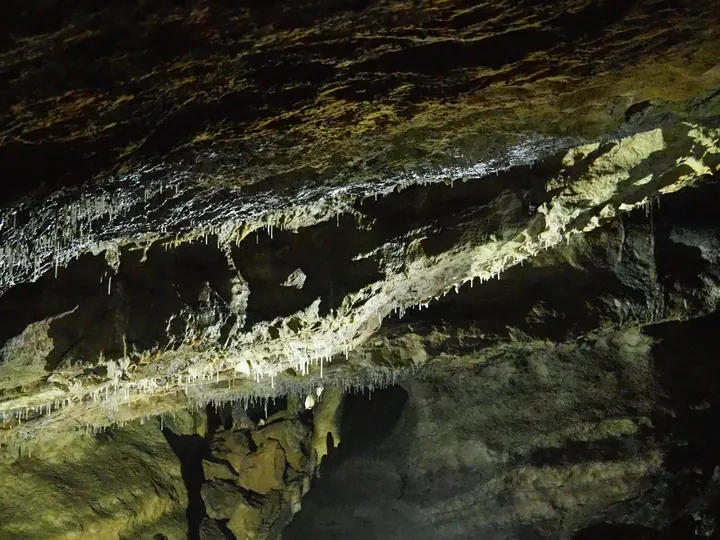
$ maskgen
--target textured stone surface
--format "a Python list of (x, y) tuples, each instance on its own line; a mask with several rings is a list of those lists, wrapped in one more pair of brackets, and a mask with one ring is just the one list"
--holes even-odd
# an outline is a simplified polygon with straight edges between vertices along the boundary
[[(642, 522), (650, 516), (633, 513), (634, 505), (620, 502), (640, 497), (658, 480), (663, 468), (663, 453), (651, 434), (653, 412), (659, 392), (652, 373), (649, 340), (636, 330), (562, 346), (532, 343), (509, 347), (485, 357), (444, 357), (435, 375), (407, 384), (409, 397), (398, 423), (383, 442), (364, 449), (360, 440), (349, 450), (340, 448), (307, 498), (304, 508), (286, 533), (286, 538), (488, 538), (566, 538), (594, 519), (620, 519)], [(367, 400), (363, 405), (379, 413), (380, 408)], [(382, 401), (382, 392), (372, 400)]]
[[(238, 427), (233, 418), (238, 415), (237, 408), (224, 407), (233, 413), (222, 426), (208, 433), (209, 450), (202, 461), (204, 477), (200, 491), (208, 517), (224, 527), (226, 532), (243, 539), (264, 540), (278, 540), (283, 529), (301, 507), (301, 498), (306, 492), (319, 463), (318, 457), (311, 452), (311, 447), (314, 418), (302, 411), (297, 399), (289, 399), (285, 407), (260, 420), (252, 428)], [(319, 404), (323, 404), (329, 415), (337, 415), (338, 401), (319, 397)], [(252, 422), (247, 412), (242, 414)]]
[(553, 251), (485, 286), (462, 293), (407, 319), (407, 329), (382, 336), (367, 346), (390, 361), (407, 349), (408, 341), (425, 350), (428, 358), (419, 376), (371, 397), (352, 397), (342, 420), (343, 444), (333, 453), (284, 538), (476, 538), (503, 539), (547, 538), (598, 539), (615, 538), (716, 538), (718, 533), (718, 440), (714, 433), (718, 395), (713, 382), (718, 378), (714, 352), (718, 345), (716, 303), (720, 272), (707, 250), (718, 230), (717, 220), (705, 204), (718, 193), (715, 184), (667, 198), (652, 214), (636, 213)]
[(47, 181), (50, 187), (82, 184), (113, 169), (129, 170), (154, 159), (168, 164), (181, 157), (203, 156), (197, 170), (207, 181), (245, 185), (341, 175), (347, 178), (349, 161), (354, 175), (369, 177), (466, 149), (496, 147), (517, 133), (602, 134), (621, 123), (629, 106), (647, 99), (687, 98), (717, 79), (716, 3), (708, 0), (672, 3), (651, 0), (631, 2), (577, 0), (563, 6), (536, 2), (416, 3), (275, 2), (268, 4), (193, 1), (179, 6), (152, 0), (122, 7), (96, 6), (80, 2), (14, 2), (3, 5), (4, 37), (0, 60), (3, 75), (2, 162), (9, 175), (25, 180), (5, 195), (9, 198)]
[(75, 539), (95, 539), (150, 538), (157, 533), (173, 540), (186, 539), (187, 529), (185, 514), (187, 499), (179, 462), (155, 424), (137, 422), (123, 428), (92, 435), (57, 437), (52, 445), (33, 455), (23, 454), (16, 462), (0, 465), (3, 488), (0, 493), (0, 537), (29, 540), (42, 538)]

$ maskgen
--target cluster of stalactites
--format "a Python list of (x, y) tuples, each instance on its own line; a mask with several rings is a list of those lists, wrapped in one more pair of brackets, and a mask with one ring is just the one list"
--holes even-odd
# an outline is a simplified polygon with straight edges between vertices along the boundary
[[(27, 231), (29, 240), (20, 244), (27, 246), (40, 239), (41, 252), (52, 252), (56, 267), (66, 262), (69, 256), (80, 254), (83, 247), (90, 249), (92, 234), (95, 230), (93, 222), (101, 218), (112, 220), (126, 212), (137, 202), (127, 192), (120, 189), (118, 199), (112, 199), (102, 193), (94, 198), (82, 196), (80, 200), (60, 208), (56, 213), (55, 228), (52, 219), (37, 220), (34, 216), (22, 227), (13, 227), (8, 237), (17, 239), (23, 235), (17, 231)], [(207, 242), (209, 235), (217, 236), (218, 244), (242, 241), (251, 232), (264, 224), (271, 238), (275, 227), (296, 229), (299, 224), (308, 225), (306, 215), (294, 209), (291, 213), (280, 211), (267, 212), (249, 225), (233, 218), (198, 225), (187, 239), (201, 239)], [(188, 392), (191, 386), (201, 386), (212, 382), (220, 384), (220, 371), (229, 368), (260, 384), (266, 376), (270, 378), (270, 389), (275, 390), (276, 369), (268, 362), (253, 364), (242, 361), (234, 364), (225, 361), (216, 363), (191, 363), (185, 373), (177, 375), (177, 385)], [(115, 411), (123, 404), (131, 402), (133, 394), (154, 394), (159, 391), (169, 392), (170, 386), (167, 377), (137, 381), (112, 381), (89, 392), (67, 400), (81, 402), (88, 398), (101, 401), (108, 410)], [(505, 268), (523, 261), (529, 255), (516, 254), (497, 258), (488, 270), (487, 261), (482, 268), (470, 269), (470, 273), (446, 284), (438, 294), (423, 299), (413, 305), (420, 309), (427, 307), (432, 298), (438, 298), (468, 281), (472, 284), (474, 279), (486, 280), (498, 277)], [(496, 164), (487, 163), (455, 171), (445, 170), (440, 177), (416, 177), (408, 176), (372, 186), (371, 191), (385, 195), (397, 187), (413, 184), (432, 183), (455, 177), (466, 179), (485, 176)], [(285, 351), (301, 376), (309, 376), (312, 366), (317, 365), (322, 378), (324, 364), (332, 359), (333, 348), (326, 343), (319, 348)], [(316, 223), (335, 215), (338, 221), (343, 208), (350, 209), (348, 194), (353, 190), (342, 187), (337, 200), (344, 200), (345, 204), (330, 205), (329, 211), (312, 216)], [(8, 264), (16, 255), (8, 246), (19, 244), (7, 243), (4, 251), (0, 250), (0, 285), (3, 272), (14, 272), (17, 268), (15, 264)], [(53, 406), (45, 404), (3, 415), (25, 420), (30, 416), (54, 411)], [(397, 298), (397, 305), (385, 307), (374, 314), (380, 321), (393, 310), (402, 316), (408, 307)], [(386, 383), (382, 381), (345, 383), (346, 389), (371, 389)], [(33, 277), (43, 269), (42, 254), (34, 259)], [(143, 185), (142, 198), (146, 202), (156, 195)], [(344, 341), (341, 347), (346, 357), (355, 344)], [(180, 195), (185, 188), (175, 182), (175, 196)], [(159, 229), (163, 235), (169, 232), (164, 222)], [(156, 189), (160, 192), (167, 183), (159, 182)], [(52, 241), (48, 241), (47, 230), (53, 230)], [(85, 239), (74, 248), (68, 248), (79, 239)], [(228, 378), (228, 386), (232, 386), (237, 377)], [(369, 196), (361, 191), (352, 196)], [(517, 165), (516, 159), (512, 158), (509, 165)], [(177, 235), (174, 242), (183, 241)], [(108, 278), (108, 293), (112, 283)], [(533, 157), (529, 154), (522, 159)]]
[[(311, 377), (306, 380), (286, 378), (272, 390), (264, 392), (260, 389), (233, 391), (231, 385), (220, 394), (218, 389), (198, 386), (192, 395), (187, 394), (188, 403), (187, 408), (193, 411), (203, 411), (209, 404), (217, 409), (226, 404), (241, 406), (245, 410), (258, 407), (264, 408), (266, 419), (270, 403), (283, 397), (297, 397), (306, 409), (311, 409), (321, 397), (327, 387), (334, 385), (342, 388), (345, 393), (357, 393), (372, 392), (395, 384), (412, 373), (407, 369), (376, 368), (366, 373), (352, 377), (343, 377), (337, 374), (330, 378)], [(29, 419), (37, 419), (38, 414), (48, 414), (75, 405), (82, 405), (82, 402), (76, 402), (69, 398), (46, 405), (2, 412), (3, 425), (15, 422), (22, 422)], [(162, 430), (165, 415), (174, 416), (174, 411), (144, 415), (131, 420), (123, 419), (113, 419), (114, 415), (110, 414), (106, 423), (85, 423), (82, 428), (86, 433), (95, 435), (113, 427), (122, 427), (132, 421), (138, 421), (142, 424), (150, 418), (158, 418)], [(100, 393), (96, 393), (94, 399), (100, 399), (104, 395), (106, 404), (116, 404), (129, 396), (122, 387), (112, 388), (107, 387)], [(21, 438), (31, 439), (35, 433), (30, 425), (20, 433)]]
[[(0, 215), (0, 238), (4, 246), (0, 249), (0, 292), (18, 283), (36, 280), (49, 270), (57, 271), (84, 253), (99, 253), (107, 248), (116, 249), (122, 238), (113, 238), (112, 232), (121, 230), (120, 223), (126, 221), (130, 212), (139, 205), (147, 203), (168, 188), (174, 188), (176, 196), (185, 190), (180, 180), (141, 183), (141, 174), (134, 174), (97, 187), (90, 191), (81, 191), (77, 196), (69, 192), (58, 192), (38, 203), (25, 203)], [(126, 228), (132, 230), (136, 224), (132, 218)]]
[[(204, 362), (199, 358), (189, 363), (185, 372), (178, 373), (173, 381), (168, 377), (148, 378), (135, 381), (122, 381), (121, 376), (129, 362), (128, 357), (121, 361), (118, 370), (108, 370), (109, 375), (113, 380), (73, 398), (62, 400), (61, 405), (75, 401), (91, 400), (94, 404), (100, 401), (110, 416), (122, 406), (130, 403), (135, 395), (152, 395), (159, 391), (171, 392), (173, 388), (182, 388), (187, 394), (192, 387), (198, 387), (209, 383), (220, 384), (221, 373), (230, 370), (235, 373), (231, 377), (223, 376), (223, 380), (227, 380), (228, 387), (232, 388), (238, 380), (243, 381), (250, 379), (259, 384), (269, 377), (271, 390), (275, 389), (275, 383), (279, 368), (270, 362), (244, 358), (234, 361), (231, 354), (222, 359), (211, 362)], [(311, 372), (311, 367), (316, 367), (322, 379), (325, 364), (331, 362), (335, 349), (332, 345), (330, 337), (302, 347), (288, 347), (285, 353), (299, 375), (306, 378)], [(57, 404), (43, 404), (2, 414), (5, 423), (11, 418), (21, 421), (43, 414), (47, 414), (58, 408)], [(419, 303), (408, 306), (420, 309), (427, 308), (432, 298), (437, 299), (453, 290), (458, 294), (460, 285), (469, 282), (472, 287), (475, 276), (463, 276), (455, 282), (447, 284), (437, 296), (422, 299)], [(526, 257), (521, 256), (513, 260), (507, 257), (500, 259), (499, 267), (492, 272), (486, 272), (479, 277), (480, 281), (500, 276), (501, 268), (521, 261)], [(345, 383), (346, 391), (355, 388), (373, 388), (377, 385), (372, 379), (368, 384), (358, 381)], [(346, 359), (353, 348), (353, 342), (344, 342), (338, 347)], [(388, 313), (395, 313), (402, 317), (407, 307), (402, 305), (389, 308)], [(379, 311), (375, 313), (381, 323), (383, 314)], [(385, 385), (384, 379), (377, 384)]]
[(227, 188), (210, 188), (202, 184), (203, 175), (184, 166), (180, 172), (170, 164), (140, 167), (132, 172), (120, 173), (95, 181), (90, 189), (76, 193), (61, 191), (42, 201), (24, 203), (0, 214), (0, 293), (17, 283), (36, 280), (48, 270), (64, 267), (72, 260), (87, 252), (97, 253), (123, 245), (143, 245), (164, 237), (179, 242), (216, 235), (220, 241), (239, 241), (252, 231), (264, 227), (272, 237), (274, 228), (297, 229), (339, 217), (342, 212), (353, 212), (352, 201), (385, 195), (415, 185), (427, 185), (461, 179), (465, 181), (480, 178), (512, 167), (530, 165), (545, 155), (570, 147), (578, 141), (537, 137), (524, 140), (495, 157), (468, 164), (468, 159), (456, 156), (464, 164), (425, 168), (371, 181), (341, 182), (301, 189), (290, 197), (269, 191), (250, 196), (227, 196)]

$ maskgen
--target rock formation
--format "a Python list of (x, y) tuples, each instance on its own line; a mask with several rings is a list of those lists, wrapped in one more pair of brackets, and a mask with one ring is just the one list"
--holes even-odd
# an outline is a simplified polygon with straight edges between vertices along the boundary
[(720, 94), (720, 4), (714, 1), (580, 0), (559, 5), (536, 2), (271, 2), (141, 1), (115, 6), (68, 0), (7, 1), (1, 8), (0, 170), (5, 178), (0, 210), (0, 472), (0, 538), (481, 539), (720, 538), (720, 442), (713, 434), (720, 394), (714, 389), (717, 308), (720, 290)]

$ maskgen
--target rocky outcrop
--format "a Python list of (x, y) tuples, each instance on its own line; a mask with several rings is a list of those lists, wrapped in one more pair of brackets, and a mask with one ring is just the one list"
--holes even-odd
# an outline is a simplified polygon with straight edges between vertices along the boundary
[[(222, 537), (252, 540), (268, 540), (279, 539), (284, 528), (301, 508), (301, 499), (307, 493), (322, 457), (312, 450), (313, 433), (327, 424), (322, 419), (316, 420), (315, 415), (297, 400), (292, 398), (274, 406), (280, 409), (268, 417), (266, 408), (264, 418), (253, 420), (245, 408), (224, 406), (221, 411), (220, 424), (209, 430), (206, 436), (208, 447), (202, 459), (202, 482), (200, 492), (207, 516), (204, 521), (213, 521), (223, 533)], [(326, 415), (335, 416), (341, 405), (340, 401), (318, 396), (320, 404), (327, 410)]]
[(221, 428), (211, 435), (210, 451), (203, 463), (205, 482), (202, 487), (202, 497), (206, 504), (208, 516), (218, 522), (226, 524), (227, 529), (237, 538), (252, 540), (276, 539), (295, 513), (300, 509), (302, 496), (308, 491), (313, 473), (317, 464), (310, 450), (312, 426), (308, 426), (299, 416), (301, 409), (294, 400), (290, 400), (288, 409), (275, 414), (250, 429)]
[[(313, 421), (313, 413), (296, 399), (282, 399), (270, 404), (228, 404), (205, 411), (184, 411), (146, 421), (138, 421), (92, 433), (56, 435), (47, 445), (30, 444), (20, 448), (20, 455), (5, 456), (0, 472), (7, 481), (0, 497), (0, 538), (59, 538), (102, 539), (147, 538), (170, 540), (184, 538), (278, 540), (282, 531), (301, 507), (301, 499), (308, 491), (320, 460), (313, 446), (313, 431), (328, 428), (327, 420)], [(330, 390), (328, 399), (318, 396), (317, 409), (325, 408), (327, 417), (336, 417), (341, 403)]]
[[(713, 408), (706, 393), (690, 403), (676, 399), (698, 382), (668, 381), (665, 362), (679, 360), (676, 356), (667, 359), (667, 343), (657, 344), (651, 336), (661, 328), (652, 327), (645, 331), (606, 332), (566, 344), (528, 342), (504, 347), (485, 354), (446, 355), (426, 371), (427, 376), (395, 388), (376, 393), (371, 401), (358, 399), (352, 412), (371, 428), (359, 431), (348, 447), (341, 446), (304, 502), (304, 508), (287, 530), (283, 538), (449, 538), (523, 539), (528, 538), (604, 539), (615, 538), (704, 538), (716, 531), (718, 481), (717, 445), (711, 431)], [(397, 423), (373, 442), (379, 415), (394, 405)], [(694, 367), (706, 376), (714, 376), (714, 368), (707, 362)], [(694, 323), (686, 323), (686, 332), (695, 333)]]

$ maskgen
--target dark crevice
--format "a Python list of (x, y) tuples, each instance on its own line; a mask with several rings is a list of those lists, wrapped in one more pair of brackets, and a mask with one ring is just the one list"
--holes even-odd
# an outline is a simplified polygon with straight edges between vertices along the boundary
[[(345, 296), (381, 278), (378, 268), (378, 262), (373, 259), (352, 260), (354, 256), (376, 247), (374, 232), (358, 229), (356, 220), (351, 216), (344, 216), (339, 219), (304, 228), (294, 233), (276, 229), (271, 237), (263, 232), (232, 248), (232, 255), (236, 265), (249, 284), (251, 292), (248, 303), (247, 324), (248, 329), (257, 322), (290, 315), (308, 306), (317, 298), (321, 298), (320, 311), (323, 315), (338, 308)], [(299, 269), (306, 275), (305, 282), (301, 288), (282, 285), (290, 274)]]
[(227, 403), (220, 405), (215, 405), (211, 403), (205, 407), (205, 411), (207, 418), (207, 426), (205, 439), (211, 442), (215, 434), (220, 428), (229, 429), (232, 425), (232, 418), (230, 418), (229, 423), (225, 417), (225, 409), (231, 404)]
[(653, 205), (651, 218), (655, 239), (655, 251), (657, 263), (657, 272), (659, 281), (670, 290), (680, 287), (698, 288), (703, 285), (701, 276), (706, 273), (712, 262), (704, 258), (703, 249), (715, 254), (720, 243), (720, 224), (715, 213), (707, 211), (707, 201), (720, 199), (720, 183), (714, 183), (701, 183), (697, 186), (685, 189), (678, 193), (658, 199)]
[[(69, 353), (75, 359), (116, 359), (132, 349), (148, 350), (169, 345), (169, 337), (166, 331), (168, 320), (186, 307), (197, 310), (206, 298), (200, 294), (206, 286), (210, 288), (210, 295), (223, 303), (230, 299), (231, 274), (224, 255), (218, 248), (198, 243), (181, 244), (170, 251), (158, 242), (147, 251), (145, 260), (141, 249), (122, 253), (119, 271), (114, 272), (102, 256), (84, 255), (56, 273), (49, 271), (37, 281), (16, 286), (0, 297), (0, 345), (21, 332), (28, 324), (64, 313), (68, 314), (50, 323), (49, 332), (54, 346), (46, 361), (48, 371), (56, 368)], [(184, 335), (185, 323), (179, 319), (170, 329), (176, 338)]]
[[(384, 444), (392, 438), (406, 408), (409, 396), (403, 387), (395, 385), (375, 392), (352, 393), (345, 396), (341, 420), (340, 444), (322, 460), (319, 477), (314, 479), (310, 492), (304, 497), (302, 508), (283, 532), (283, 538), (293, 539), (316, 538), (319, 529), (328, 534), (314, 521), (318, 516), (321, 508), (332, 508), (344, 515), (338, 515), (338, 521), (348, 519), (353, 522), (353, 538), (376, 538), (372, 526), (363, 520), (347, 517), (346, 504), (351, 506), (356, 502), (364, 502), (365, 498), (384, 497), (386, 491), (401, 492), (402, 477), (375, 476), (374, 465), (383, 463), (377, 452), (395, 453), (390, 449), (384, 449)], [(364, 473), (359, 483), (353, 472), (358, 472), (359, 465)], [(335, 443), (330, 436), (326, 438), (329, 446)], [(335, 538), (332, 534), (320, 537)]]
[[(461, 178), (448, 178), (446, 182), (429, 185), (414, 185), (375, 200), (367, 198), (356, 203), (356, 209), (373, 221), (378, 241), (385, 241), (418, 227), (436, 222), (440, 225), (450, 227), (458, 222), (459, 217), (471, 210), (477, 211), (496, 203), (501, 196), (512, 194), (512, 198), (519, 200), (525, 217), (532, 214), (532, 210), (547, 200), (548, 195), (545, 189), (545, 183), (552, 172), (557, 170), (559, 156), (550, 156), (541, 162), (528, 166), (518, 166), (503, 172), (491, 174), (482, 178), (463, 181)], [(492, 232), (492, 224), (488, 224), (487, 231)]]
[(10, 338), (19, 334), (28, 324), (70, 311), (79, 305), (90, 306), (102, 306), (105, 310), (109, 304), (107, 293), (107, 282), (101, 283), (99, 279), (109, 271), (105, 258), (84, 255), (70, 262), (66, 268), (58, 269), (57, 278), (51, 270), (34, 283), (25, 283), (17, 285), (6, 292), (0, 298), (0, 345)]
[(634, 115), (638, 114), (646, 109), (651, 106), (651, 102), (648, 100), (643, 100), (630, 106), (626, 111), (624, 116), (625, 122), (629, 122)]
[(612, 270), (594, 267), (585, 271), (572, 267), (567, 263), (545, 268), (528, 265), (511, 267), (498, 278), (484, 283), (466, 284), (460, 287), (457, 294), (453, 291), (445, 296), (431, 302), (427, 309), (407, 311), (401, 322), (409, 325), (419, 321), (429, 325), (434, 321), (441, 321), (457, 326), (475, 324), (489, 334), (506, 335), (508, 327), (519, 329), (531, 337), (561, 341), (587, 332), (597, 327), (601, 319), (609, 315), (603, 306), (602, 297), (630, 298), (634, 292), (622, 284)]
[(533, 451), (529, 458), (530, 465), (537, 467), (571, 465), (594, 461), (603, 462), (622, 461), (636, 456), (641, 449), (642, 443), (642, 437), (635, 438), (618, 438), (588, 441), (567, 441), (562, 447), (538, 448)]
[(639, 525), (606, 523), (601, 523), (590, 526), (579, 531), (572, 537), (572, 540), (658, 540), (661, 538), (656, 530)]
[(363, 451), (368, 447), (376, 444), (389, 434), (396, 425), (403, 411), (408, 398), (406, 390), (397, 384), (383, 389), (374, 391), (366, 390), (360, 392), (347, 394), (344, 400), (340, 436), (342, 452), (346, 454)]
[(214, 520), (226, 540), (234, 539), (237, 537), (233, 533), (228, 526), (229, 519), (223, 519), (219, 520)]
[(252, 422), (256, 423), (282, 411), (287, 410), (288, 405), (287, 396), (279, 396), (262, 399), (248, 405), (245, 412)]
[(397, 384), (384, 389), (373, 391), (365, 390), (361, 392), (346, 394), (343, 403), (343, 409), (340, 424), (340, 442), (336, 447), (332, 434), (328, 433), (326, 439), (329, 448), (335, 449), (323, 459), (320, 479), (316, 479), (317, 485), (316, 497), (325, 498), (323, 477), (331, 478), (334, 470), (354, 456), (373, 452), (392, 432), (404, 410), (408, 397), (407, 391)]
[(666, 407), (675, 413), (668, 415), (659, 410), (653, 420), (658, 436), (665, 443), (665, 465), (672, 478), (671, 495), (666, 503), (669, 510), (678, 512), (707, 489), (720, 462), (720, 437), (716, 428), (720, 420), (720, 390), (715, 383), (720, 377), (720, 365), (717, 361), (716, 352), (720, 346), (720, 335), (717, 330), (720, 324), (720, 313), (688, 321), (649, 326), (643, 331), (656, 340), (653, 350), (656, 371), (666, 394)]
[(709, 265), (707, 261), (703, 260), (701, 252), (698, 247), (673, 242), (668, 235), (660, 234), (657, 238), (656, 247), (658, 276), (660, 283), (669, 288), (673, 288), (677, 282), (692, 288), (698, 288), (702, 286), (702, 273)]
[[(662, 530), (657, 530), (650, 527), (635, 524), (605, 523), (597, 523), (582, 529), (575, 534), (571, 540), (699, 540), (707, 538), (706, 536), (696, 535), (696, 521), (691, 515), (683, 514)], [(712, 539), (716, 539), (717, 535), (713, 534)]]
[(207, 452), (207, 441), (199, 435), (178, 435), (165, 427), (163, 434), (169, 445), (180, 461), (181, 474), (187, 491), (188, 499), (188, 505), (186, 511), (186, 515), (188, 523), (188, 540), (200, 540), (200, 528), (203, 518), (207, 516), (206, 508), (201, 493), (202, 486), (205, 481), (204, 472), (202, 463), (203, 457)]

